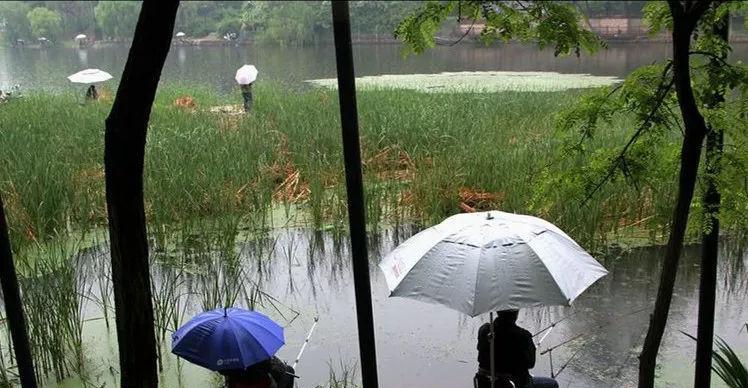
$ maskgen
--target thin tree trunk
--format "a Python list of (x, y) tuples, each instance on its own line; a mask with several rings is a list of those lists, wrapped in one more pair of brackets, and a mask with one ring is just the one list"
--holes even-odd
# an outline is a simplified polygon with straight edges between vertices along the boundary
[[(721, 161), (724, 143), (724, 133), (722, 129), (709, 125), (709, 131), (706, 138), (705, 173), (704, 179), (706, 187), (702, 197), (703, 210), (706, 221), (703, 225), (709, 229), (702, 231), (702, 256), (699, 295), (699, 303), (695, 373), (695, 387), (709, 387), (711, 378), (711, 367), (714, 331), (714, 317), (716, 292), (718, 253), (720, 226), (719, 216), (721, 203), (721, 194), (719, 190), (717, 181), (721, 171)], [(726, 43), (728, 42), (729, 26), (729, 14), (725, 14), (718, 24), (712, 26), (713, 32)], [(724, 88), (715, 88), (705, 103), (712, 107), (716, 107), (724, 102), (725, 92)], [(722, 66), (719, 60), (711, 57), (709, 66), (716, 70)], [(720, 81), (713, 77), (715, 73), (710, 73), (710, 85), (718, 85)], [(722, 55), (722, 60), (726, 60), (726, 55)]]
[(705, 9), (703, 3), (698, 10), (685, 10), (678, 0), (668, 0), (673, 18), (673, 70), (676, 92), (685, 128), (680, 161), (679, 187), (661, 274), (659, 287), (653, 313), (650, 318), (650, 324), (640, 356), (638, 388), (653, 388), (654, 384), (657, 356), (667, 322), (678, 265), (686, 230), (691, 202), (693, 197), (701, 154), (703, 140), (706, 134), (706, 126), (703, 118), (698, 109), (691, 84), (689, 52), (692, 32)]
[(37, 384), (25, 321), (24, 313), (11, 247), (2, 198), (0, 196), (0, 284), (5, 306), (5, 310), (13, 345), (20, 380), (22, 388), (36, 388)]
[(128, 57), (112, 109), (106, 121), (105, 148), (104, 162), (112, 264), (112, 274), (121, 377), (121, 388), (154, 388), (158, 386), (156, 345), (150, 283), (147, 237), (143, 193), (143, 173), (147, 126), (161, 72), (170, 47), (174, 23), (179, 2), (175, 0), (147, 0), (143, 3)]
[(372, 307), (368, 257), (367, 252), (366, 227), (363, 182), (361, 166), (360, 145), (356, 99), (356, 94), (350, 26), (349, 5), (347, 1), (332, 1), (332, 10), (340, 109), (349, 219), (357, 321), (363, 388), (378, 388), (378, 381), (375, 344), (375, 334)]

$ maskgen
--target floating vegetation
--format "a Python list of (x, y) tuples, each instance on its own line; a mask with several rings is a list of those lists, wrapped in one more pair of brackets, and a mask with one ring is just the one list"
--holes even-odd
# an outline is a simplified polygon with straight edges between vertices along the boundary
[[(549, 92), (605, 86), (622, 81), (616, 77), (606, 76), (595, 76), (587, 74), (566, 74), (554, 72), (479, 71), (474, 72), (445, 72), (434, 74), (396, 74), (373, 76), (365, 76), (356, 78), (356, 86), (360, 89), (406, 89), (432, 93), (462, 93), (473, 92), (486, 93), (512, 91), (521, 92)], [(337, 88), (337, 78), (310, 80), (306, 82), (319, 86), (331, 88)]]

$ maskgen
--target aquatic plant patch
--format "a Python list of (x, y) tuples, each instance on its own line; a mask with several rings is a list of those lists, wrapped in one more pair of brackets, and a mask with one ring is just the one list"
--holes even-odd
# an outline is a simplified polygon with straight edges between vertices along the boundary
[[(554, 72), (525, 72), (503, 71), (478, 71), (474, 72), (444, 72), (436, 74), (396, 74), (360, 77), (356, 79), (357, 88), (368, 89), (406, 89), (424, 92), (447, 93), (472, 92), (500, 92), (509, 91), (548, 92), (597, 87), (614, 84), (622, 80), (615, 77), (605, 76), (595, 76), (587, 74), (565, 74)], [(337, 88), (337, 79), (331, 78), (311, 80), (306, 82), (322, 87)]]

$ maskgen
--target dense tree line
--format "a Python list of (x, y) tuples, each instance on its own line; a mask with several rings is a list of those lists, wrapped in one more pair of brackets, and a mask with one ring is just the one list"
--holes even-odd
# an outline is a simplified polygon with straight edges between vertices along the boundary
[[(219, 39), (227, 34), (254, 38), (262, 42), (284, 44), (307, 44), (331, 37), (332, 27), (329, 1), (310, 2), (300, 1), (186, 1), (181, 3), (177, 16), (175, 30), (185, 32), (188, 37), (204, 37), (214, 33)], [(69, 40), (82, 33), (92, 38), (119, 40), (132, 38), (140, 7), (140, 1), (9, 1), (0, 3), (0, 27), (7, 42), (15, 45), (20, 39), (25, 42), (34, 41), (42, 37), (53, 43)], [(400, 18), (420, 4), (416, 1), (353, 1), (350, 5), (353, 34), (391, 34)]]

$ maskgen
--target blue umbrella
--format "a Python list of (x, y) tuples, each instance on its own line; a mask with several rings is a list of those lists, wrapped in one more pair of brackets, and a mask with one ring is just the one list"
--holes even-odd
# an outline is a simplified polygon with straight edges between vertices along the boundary
[(283, 328), (266, 316), (256, 311), (250, 311), (238, 308), (220, 308), (199, 314), (181, 327), (172, 335), (172, 352), (190, 362), (214, 371), (237, 369), (243, 369), (254, 364), (271, 358), (285, 343)]

